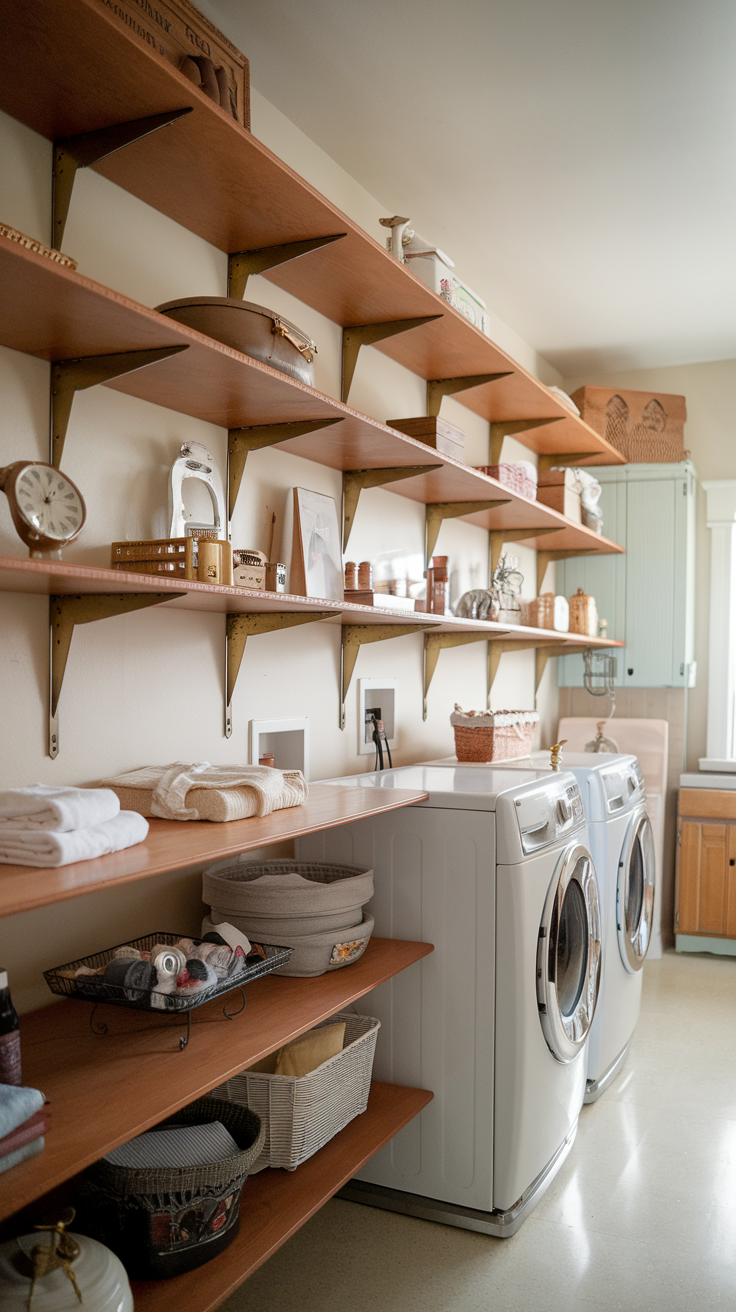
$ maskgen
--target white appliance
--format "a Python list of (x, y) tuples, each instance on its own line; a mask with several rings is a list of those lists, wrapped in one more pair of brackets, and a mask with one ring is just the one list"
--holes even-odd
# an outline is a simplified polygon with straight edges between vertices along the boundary
[[(643, 775), (637, 758), (631, 755), (565, 751), (561, 767), (574, 775), (579, 783), (587, 819), (590, 848), (598, 878), (602, 942), (602, 958), (599, 1002), (589, 1033), (585, 1103), (595, 1102), (621, 1071), (639, 1018), (642, 986), (642, 970), (652, 936), (657, 862), (652, 827), (647, 810)], [(538, 752), (525, 759), (505, 763), (507, 769), (523, 772), (531, 767), (551, 772), (548, 752)], [(499, 767), (492, 765), (475, 767), (494, 771)], [(441, 764), (455, 763), (455, 758), (447, 758)]]
[(597, 887), (579, 787), (571, 773), (415, 766), (330, 781), (346, 785), (410, 788), (429, 792), (428, 801), (298, 840), (299, 858), (341, 860), (373, 867), (376, 891), (371, 906), (378, 935), (431, 942), (435, 951), (415, 967), (361, 999), (358, 1008), (382, 1021), (374, 1072), (378, 1079), (432, 1090), (434, 1101), (371, 1160), (342, 1196), (501, 1237), (513, 1234), (548, 1186), (572, 1146), (585, 1090), (586, 1043), (598, 996), (601, 951)]

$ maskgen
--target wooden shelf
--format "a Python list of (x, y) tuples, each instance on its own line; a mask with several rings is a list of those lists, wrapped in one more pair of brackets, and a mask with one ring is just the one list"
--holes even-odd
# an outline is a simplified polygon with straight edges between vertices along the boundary
[[(3, 9), (4, 74), (0, 88), (0, 107), (51, 141), (173, 109), (190, 107), (193, 111), (174, 124), (108, 157), (96, 166), (102, 174), (222, 250), (232, 252), (339, 233), (346, 237), (267, 274), (270, 279), (338, 324), (351, 325), (434, 315), (442, 318), (382, 343), (378, 348), (425, 379), (508, 371), (509, 377), (458, 395), (476, 413), (492, 421), (556, 417), (557, 422), (517, 436), (539, 453), (598, 452), (588, 463), (623, 464), (623, 457), (506, 354), (424, 284), (152, 50), (141, 44), (100, 0), (6, 0)], [(213, 403), (222, 383), (215, 377), (210, 391)]]
[(266, 976), (246, 986), (247, 1006), (244, 1012), (228, 1021), (223, 1014), (221, 998), (193, 1012), (190, 1046), (179, 1052), (178, 1039), (186, 1025), (183, 1016), (171, 1018), (103, 1005), (98, 1011), (110, 1028), (107, 1036), (94, 1036), (89, 1027), (91, 1004), (68, 1000), (21, 1017), (24, 1084), (43, 1090), (50, 1104), (51, 1122), (42, 1153), (14, 1168), (0, 1194), (0, 1221), (64, 1182), (109, 1152), (354, 1001), (433, 951), (430, 944), (373, 938), (361, 960), (338, 971), (308, 979)]
[(56, 868), (44, 868), (0, 864), (0, 918), (100, 890), (173, 871), (186, 869), (360, 819), (373, 816), (425, 800), (427, 793), (404, 790), (389, 793), (379, 788), (348, 790), (335, 785), (311, 784), (307, 803), (261, 817), (225, 823), (166, 821), (152, 818), (147, 840), (121, 852)]
[[(226, 428), (297, 420), (339, 418), (342, 423), (280, 443), (277, 449), (342, 470), (439, 464), (435, 472), (390, 484), (390, 490), (421, 503), (503, 498), (506, 504), (463, 517), (485, 529), (529, 529), (527, 546), (601, 553), (621, 552), (621, 547), (537, 501), (530, 500), (467, 466), (362, 414), (260, 363), (0, 236), (0, 345), (50, 360), (185, 344), (190, 349), (105, 384), (115, 389)], [(74, 443), (73, 411), (68, 442)], [(556, 530), (537, 537), (534, 530)]]
[(292, 1173), (281, 1170), (266, 1170), (249, 1179), (244, 1190), (241, 1207), (241, 1233), (225, 1252), (209, 1263), (184, 1276), (161, 1282), (133, 1282), (136, 1312), (212, 1312), (232, 1293), (346, 1183), (369, 1159), (432, 1100), (431, 1092), (372, 1082), (368, 1108), (314, 1156)]
[(540, 643), (569, 646), (571, 652), (589, 647), (607, 648), (624, 646), (622, 642), (524, 626), (474, 620), (410, 611), (403, 612), (323, 599), (207, 584), (194, 580), (181, 580), (63, 562), (0, 557), (0, 591), (40, 595), (114, 592), (127, 593), (173, 593), (171, 601), (164, 603), (167, 608), (234, 614), (280, 612), (306, 613), (332, 611), (335, 617), (324, 622), (346, 625), (359, 624), (404, 625), (413, 621), (419, 629), (432, 628), (442, 632), (479, 632), (490, 640), (539, 639)]

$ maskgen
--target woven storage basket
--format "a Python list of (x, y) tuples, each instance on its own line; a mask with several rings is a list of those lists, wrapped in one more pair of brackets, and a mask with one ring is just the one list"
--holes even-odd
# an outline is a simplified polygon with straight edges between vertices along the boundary
[[(210, 906), (218, 919), (237, 923), (236, 917), (247, 918), (252, 915), (255, 923), (261, 925), (268, 919), (276, 936), (271, 941), (280, 943), (277, 927), (283, 919), (289, 923), (290, 933), (300, 935), (349, 926), (351, 912), (356, 916), (352, 924), (360, 923), (362, 906), (373, 896), (373, 870), (341, 864), (277, 860), (264, 862), (238, 864), (203, 872), (203, 901)], [(289, 885), (284, 877), (298, 875), (305, 882), (300, 886)], [(269, 876), (275, 882), (256, 883), (264, 876)]]
[[(536, 712), (510, 711), (466, 714), (458, 706), (451, 717), (455, 738), (456, 757), (460, 763), (484, 763), (527, 756), (531, 754), (533, 733), (540, 716)], [(477, 720), (476, 724), (457, 723), (458, 719), (462, 721)]]
[(241, 1192), (247, 1177), (262, 1154), (267, 1131), (256, 1111), (228, 1100), (204, 1097), (181, 1109), (156, 1128), (220, 1121), (242, 1149), (236, 1155), (210, 1165), (184, 1168), (132, 1169), (99, 1161), (84, 1174), (81, 1214), (84, 1229), (110, 1247), (123, 1261), (131, 1277), (139, 1279), (160, 1279), (182, 1274), (212, 1259), (235, 1239), (239, 1229)]
[[(293, 977), (313, 977), (353, 964), (363, 955), (373, 932), (375, 920), (365, 911), (359, 925), (350, 925), (310, 934), (296, 935), (284, 934), (280, 923), (277, 931), (279, 938), (286, 938), (282, 948), (291, 949), (290, 960), (272, 973)], [(253, 937), (249, 918), (232, 916), (231, 923), (249, 937)], [(222, 918), (206, 917), (203, 923), (203, 933), (217, 930)], [(265, 942), (263, 947), (272, 951)]]
[(264, 1148), (252, 1170), (258, 1171), (268, 1166), (294, 1170), (322, 1147), (354, 1118), (365, 1110), (367, 1105), (376, 1043), (380, 1022), (372, 1017), (340, 1012), (313, 1028), (318, 1029), (338, 1021), (344, 1021), (346, 1026), (343, 1050), (304, 1077), (295, 1077), (245, 1071), (213, 1091), (213, 1096), (228, 1099), (248, 1107), (260, 1117), (266, 1132)]

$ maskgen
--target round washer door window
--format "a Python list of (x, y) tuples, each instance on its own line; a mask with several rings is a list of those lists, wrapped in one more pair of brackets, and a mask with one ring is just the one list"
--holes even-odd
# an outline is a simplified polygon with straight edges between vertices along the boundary
[(620, 953), (624, 968), (632, 974), (641, 969), (645, 960), (652, 934), (656, 872), (656, 862), (652, 827), (646, 810), (642, 809), (634, 815), (627, 833), (619, 864), (617, 891), (617, 927)]
[(550, 887), (539, 932), (537, 960), (537, 994), (540, 1019), (546, 1041), (554, 1057), (562, 1063), (570, 1063), (581, 1050), (590, 1030), (598, 997), (601, 965), (601, 947), (599, 901), (595, 869), (589, 851), (580, 844), (572, 844), (563, 854)]

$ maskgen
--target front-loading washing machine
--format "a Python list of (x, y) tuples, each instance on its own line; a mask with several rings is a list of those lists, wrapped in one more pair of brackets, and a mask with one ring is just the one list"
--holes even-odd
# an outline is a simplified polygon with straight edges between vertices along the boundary
[[(564, 754), (562, 768), (577, 777), (587, 818), (591, 852), (598, 876), (603, 951), (599, 1003), (589, 1032), (585, 1103), (595, 1102), (622, 1070), (639, 1017), (642, 991), (642, 970), (652, 936), (656, 877), (656, 861), (653, 831), (647, 811), (643, 775), (635, 755), (581, 752)], [(535, 752), (529, 757), (505, 763), (505, 768), (523, 773), (530, 768), (550, 770), (549, 752)], [(456, 758), (446, 758), (435, 764), (451, 767)], [(492, 771), (500, 767), (491, 764), (475, 767)]]
[(433, 954), (360, 1000), (359, 1009), (382, 1020), (374, 1070), (378, 1079), (432, 1090), (434, 1101), (367, 1164), (343, 1195), (359, 1201), (499, 1236), (512, 1235), (548, 1186), (572, 1146), (585, 1091), (586, 1043), (598, 999), (601, 953), (598, 892), (579, 785), (572, 774), (463, 767), (408, 767), (328, 782), (427, 791), (427, 801), (303, 838), (296, 845), (300, 859), (336, 860), (373, 867), (375, 892), (371, 905), (377, 935), (432, 942)]

